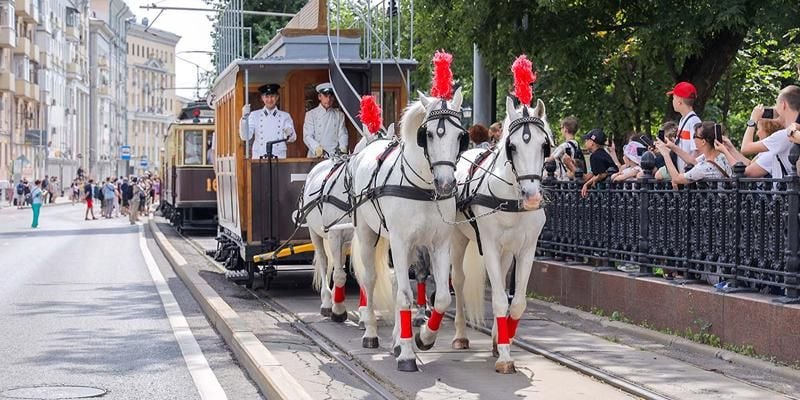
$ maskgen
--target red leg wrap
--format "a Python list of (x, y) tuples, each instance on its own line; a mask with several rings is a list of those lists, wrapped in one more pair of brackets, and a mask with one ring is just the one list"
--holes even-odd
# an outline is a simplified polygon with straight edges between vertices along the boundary
[(400, 339), (411, 339), (412, 337), (411, 312), (411, 310), (400, 310)]
[(334, 303), (342, 303), (345, 299), (345, 291), (344, 287), (335, 286), (334, 289)]
[(497, 345), (509, 344), (508, 326), (506, 317), (496, 317), (497, 325)]
[(360, 288), (360, 292), (359, 307), (363, 307), (367, 306), (367, 301), (365, 292), (363, 288)]
[(420, 306), (425, 306), (426, 304), (426, 286), (425, 282), (418, 282), (417, 285), (417, 305)]
[(514, 318), (509, 316), (507, 319), (508, 329), (508, 335), (509, 339), (513, 339), (515, 336), (517, 328), (519, 324), (520, 319), (512, 319)]
[(429, 330), (434, 331), (438, 331), (440, 326), (443, 315), (444, 314), (440, 313), (434, 309), (431, 314), (430, 318), (428, 321), (428, 326)]

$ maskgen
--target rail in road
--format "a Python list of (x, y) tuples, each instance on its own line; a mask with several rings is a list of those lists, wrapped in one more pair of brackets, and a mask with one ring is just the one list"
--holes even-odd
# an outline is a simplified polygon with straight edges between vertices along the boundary
[[(248, 291), (249, 296), (273, 317), (277, 315), (358, 379), (371, 392), (366, 398), (515, 398), (524, 397), (551, 398), (572, 398), (719, 399), (730, 398), (753, 399), (786, 399), (794, 398), (676, 360), (610, 342), (604, 339), (563, 327), (529, 312), (524, 317), (512, 352), (519, 372), (513, 375), (499, 375), (494, 372), (489, 326), (469, 330), (471, 350), (451, 351), (450, 342), (453, 336), (452, 322), (443, 325), (435, 347), (431, 351), (417, 353), (421, 372), (408, 374), (396, 371), (394, 360), (389, 350), (391, 325), (385, 322), (380, 323), (381, 348), (373, 350), (360, 348), (362, 331), (357, 328), (355, 313), (342, 325), (319, 316), (319, 296), (310, 289), (310, 273), (286, 273), (280, 275), (268, 291), (259, 288)], [(355, 310), (358, 288), (348, 287), (348, 310)], [(194, 244), (199, 249), (204, 245), (195, 240)]]

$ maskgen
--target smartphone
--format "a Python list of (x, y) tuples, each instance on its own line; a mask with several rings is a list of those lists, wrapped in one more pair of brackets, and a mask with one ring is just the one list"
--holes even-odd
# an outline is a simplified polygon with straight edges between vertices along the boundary
[(638, 140), (636, 140), (647, 148), (654, 148), (655, 144), (651, 136), (642, 134), (644, 135), (639, 136)]
[(773, 108), (764, 108), (763, 111), (762, 118), (767, 119), (772, 119), (775, 117)]
[(721, 143), (723, 142), (722, 137), (722, 125), (720, 124), (715, 124), (714, 126), (715, 140)]
[(665, 142), (666, 142), (665, 136), (665, 132), (664, 129), (659, 129), (658, 132), (657, 136), (660, 141)]

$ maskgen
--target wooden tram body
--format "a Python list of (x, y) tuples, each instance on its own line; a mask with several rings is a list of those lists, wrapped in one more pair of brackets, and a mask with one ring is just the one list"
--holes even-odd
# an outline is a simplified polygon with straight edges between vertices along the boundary
[(196, 101), (188, 104), (181, 112), (177, 122), (170, 125), (164, 146), (166, 152), (162, 166), (163, 176), (160, 208), (164, 217), (168, 219), (179, 231), (215, 231), (217, 227), (217, 211), (216, 180), (213, 162), (214, 153), (213, 149), (215, 126), (213, 109), (204, 101)]
[[(326, 22), (327, 3), (323, 1), (311, 1), (252, 60), (235, 60), (220, 73), (212, 89), (217, 135), (215, 168), (217, 175), (217, 202), (219, 230), (216, 260), (225, 261), (226, 269), (243, 271), (239, 277), (252, 285), (255, 273), (264, 272), (265, 281), (280, 269), (312, 269), (313, 252), (293, 252), (275, 262), (254, 262), (254, 256), (281, 248), (308, 244), (310, 240), (307, 229), (296, 225), (294, 218), (307, 174), (320, 159), (306, 158), (308, 148), (303, 144), (303, 126), (306, 112), (319, 105), (315, 85), (325, 82), (333, 83), (339, 105), (346, 115), (349, 138), (348, 149), (352, 150), (361, 137), (353, 118), (358, 114), (358, 102), (360, 94), (383, 92), (385, 125), (399, 120), (400, 114), (407, 101), (406, 85), (400, 73), (384, 71), (382, 84), (371, 82), (370, 77), (378, 74), (381, 60), (366, 61), (359, 56), (360, 32), (356, 30), (339, 31), (338, 41), (339, 63), (334, 64), (330, 56), (331, 47)], [(280, 84), (278, 108), (291, 114), (298, 140), (287, 144), (287, 159), (250, 159), (250, 145), (240, 139), (239, 129), (243, 106), (250, 103), (252, 112), (259, 112), (263, 105), (257, 88), (268, 83)], [(417, 64), (410, 60), (401, 66), (407, 72)]]

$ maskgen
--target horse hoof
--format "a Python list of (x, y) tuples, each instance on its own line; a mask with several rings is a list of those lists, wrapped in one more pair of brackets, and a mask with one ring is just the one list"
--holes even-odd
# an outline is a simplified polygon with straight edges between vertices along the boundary
[(331, 320), (338, 323), (342, 323), (346, 321), (348, 317), (347, 312), (345, 312), (341, 314), (337, 314), (332, 312), (330, 316)]
[(426, 351), (431, 349), (435, 343), (431, 343), (427, 345), (422, 342), (421, 338), (419, 333), (415, 333), (415, 342), (418, 349), (422, 351)]
[(453, 340), (452, 344), (452, 348), (455, 350), (462, 350), (469, 349), (469, 339), (467, 338), (457, 338)]
[(493, 357), (499, 357), (499, 352), (496, 343), (493, 343), (492, 348), (492, 353)]
[(366, 330), (366, 327), (364, 322), (363, 321), (359, 321), (358, 326), (359, 329), (362, 330)]
[(362, 347), (365, 348), (372, 348), (370, 349), (378, 348), (378, 337), (363, 337), (362, 340)]
[(320, 314), (324, 317), (330, 317), (332, 313), (332, 308), (328, 307), (321, 307), (320, 312)]
[(516, 371), (513, 361), (497, 361), (495, 364), (495, 369), (497, 373), (506, 374), (514, 374)]
[(408, 359), (404, 360), (398, 360), (397, 363), (397, 367), (398, 371), (405, 372), (417, 372), (418, 370), (417, 364), (415, 359)]
[(395, 358), (399, 357), (399, 356), (401, 352), (401, 347), (399, 346), (395, 346), (393, 349), (393, 354)]
[(426, 322), (426, 320), (424, 316), (418, 315), (413, 319), (412, 324), (415, 327), (419, 327), (423, 326)]

